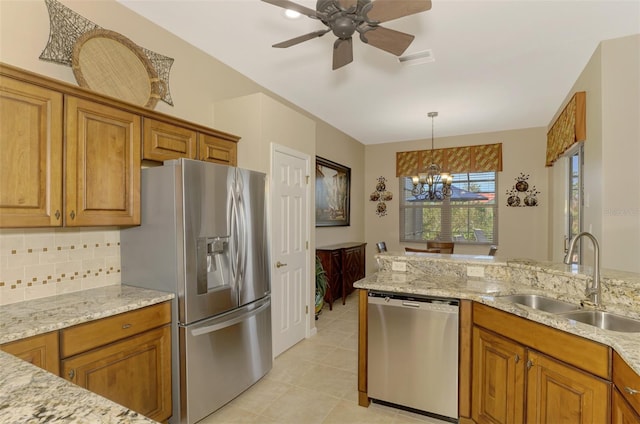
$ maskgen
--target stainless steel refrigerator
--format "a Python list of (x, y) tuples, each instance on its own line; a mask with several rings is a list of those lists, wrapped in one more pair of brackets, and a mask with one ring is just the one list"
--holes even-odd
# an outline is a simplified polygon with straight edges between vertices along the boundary
[(272, 368), (270, 281), (266, 197), (266, 176), (262, 173), (187, 159), (166, 161), (163, 166), (143, 169), (141, 177), (142, 219), (141, 226), (121, 231), (122, 282), (127, 284), (175, 293), (172, 348), (173, 358), (172, 376), (173, 414), (170, 423), (193, 423), (205, 417), (237, 396), (267, 373)]

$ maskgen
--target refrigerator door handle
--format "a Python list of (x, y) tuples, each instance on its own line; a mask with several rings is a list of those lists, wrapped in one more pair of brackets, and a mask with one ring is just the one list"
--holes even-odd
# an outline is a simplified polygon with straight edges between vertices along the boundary
[(248, 245), (246, 226), (246, 213), (243, 196), (244, 190), (244, 183), (241, 172), (237, 171), (237, 192), (236, 196), (237, 202), (236, 210), (237, 214), (237, 227), (239, 243), (238, 262), (238, 287), (239, 291), (242, 291), (246, 272), (246, 268), (247, 254), (246, 250)]
[(263, 304), (258, 307), (240, 315), (229, 320), (225, 320), (221, 322), (214, 324), (198, 328), (191, 330), (191, 334), (194, 336), (199, 336), (215, 332), (234, 325), (238, 323), (246, 320), (260, 313), (266, 309), (270, 306), (270, 300), (268, 299), (263, 301)]
[(238, 282), (238, 257), (240, 249), (239, 247), (237, 213), (237, 203), (235, 183), (234, 181), (229, 190), (228, 207), (228, 214), (230, 234), (230, 241), (229, 250), (231, 270), (231, 278), (237, 289)]

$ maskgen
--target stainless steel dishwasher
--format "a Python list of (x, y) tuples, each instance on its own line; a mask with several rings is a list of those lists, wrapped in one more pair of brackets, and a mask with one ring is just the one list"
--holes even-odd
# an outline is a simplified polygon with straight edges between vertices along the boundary
[(368, 299), (368, 396), (373, 399), (423, 412), (451, 422), (458, 422), (458, 331), (459, 301), (455, 299), (429, 297), (378, 292), (370, 292)]

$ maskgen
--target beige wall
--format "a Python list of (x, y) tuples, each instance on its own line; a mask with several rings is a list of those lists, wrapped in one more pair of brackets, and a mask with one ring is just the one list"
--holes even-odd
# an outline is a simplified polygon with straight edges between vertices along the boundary
[[(637, 260), (640, 250), (640, 158), (640, 56), (640, 34), (602, 42), (597, 49), (559, 108), (558, 113), (563, 109), (566, 103), (576, 91), (587, 91), (587, 138), (584, 145), (585, 152), (584, 171), (584, 213), (583, 230), (591, 232), (599, 239), (601, 250), (601, 265), (606, 268), (640, 272), (640, 264)], [(560, 244), (566, 230), (563, 225), (565, 220), (564, 205), (560, 205), (565, 187), (561, 185), (566, 179), (565, 165), (562, 160), (553, 167), (553, 183), (551, 187), (555, 200), (550, 222), (550, 251), (555, 261), (561, 261), (563, 253)], [(590, 265), (592, 248), (588, 242), (584, 261)]]
[(351, 139), (325, 123), (318, 123), (317, 131), (316, 155), (351, 168), (350, 226), (340, 227), (319, 227), (315, 228), (316, 246), (325, 246), (348, 241), (365, 241), (365, 221), (362, 217), (366, 206), (363, 195), (370, 188), (372, 192), (376, 185), (367, 180), (363, 180), (365, 167), (364, 145)]
[[(503, 171), (498, 174), (497, 196), (499, 205), (498, 212), (498, 254), (507, 257), (531, 258), (541, 260), (547, 260), (547, 234), (539, 229), (548, 227), (548, 171), (545, 167), (546, 128), (536, 128), (440, 138), (435, 139), (435, 148), (442, 148), (503, 142)], [(368, 262), (368, 268), (371, 272), (375, 267), (373, 256), (376, 242), (385, 240), (390, 251), (400, 251), (411, 244), (399, 242), (399, 180), (395, 175), (395, 153), (401, 151), (422, 150), (430, 147), (430, 139), (365, 146), (365, 180), (368, 189), (362, 194), (365, 198), (365, 221)], [(538, 207), (506, 207), (505, 191), (516, 183), (515, 179), (521, 172), (530, 176), (528, 181), (530, 185), (535, 185), (541, 193), (538, 197), (539, 203)], [(376, 180), (380, 175), (388, 179), (387, 188), (394, 194), (394, 199), (387, 203), (388, 211), (386, 216), (379, 217), (375, 212), (376, 203), (368, 200), (368, 196), (374, 189)], [(456, 245), (455, 253), (470, 254), (488, 254), (488, 246), (468, 245)]]
[[(214, 128), (226, 119), (215, 119), (216, 104), (225, 99), (243, 98), (265, 93), (261, 101), (251, 103), (252, 110), (246, 111), (257, 116), (260, 104), (270, 104), (260, 112), (267, 116), (261, 127), (246, 125), (231, 133), (240, 135), (239, 152), (239, 166), (268, 172), (270, 156), (270, 143), (275, 142), (308, 154), (313, 164), (316, 146), (333, 146), (336, 161), (353, 167), (352, 190), (362, 191), (363, 145), (294, 105), (265, 89), (227, 66), (112, 0), (97, 1), (61, 0), (62, 4), (103, 28), (119, 32), (141, 46), (175, 59), (171, 72), (170, 85), (174, 106), (159, 102), (155, 110)], [(49, 35), (49, 16), (43, 0), (0, 0), (0, 61), (15, 66), (60, 80), (75, 84), (75, 78), (70, 67), (39, 60), (39, 56), (46, 45)], [(362, 239), (364, 230), (362, 219), (362, 196), (352, 194), (352, 221), (357, 225), (332, 232), (332, 236), (338, 240)], [(25, 280), (14, 276), (21, 274), (30, 278), (39, 262), (37, 258), (30, 260), (28, 270), (15, 270), (7, 265), (8, 259), (0, 256), (0, 282), (3, 275), (10, 274), (10, 281)], [(16, 240), (31, 239), (29, 231), (13, 230), (0, 233), (0, 247), (14, 245)], [(53, 291), (50, 285), (39, 290), (28, 289), (27, 298), (50, 295)], [(79, 273), (83, 270), (82, 259), (77, 253), (71, 252), (66, 260), (72, 262)], [(64, 230), (65, 234), (71, 232), (81, 239), (94, 238), (92, 229), (80, 230)], [(17, 297), (14, 292), (0, 298), (0, 302), (25, 300), (24, 292)], [(313, 220), (310, 229), (310, 255), (315, 247)], [(119, 254), (106, 260), (119, 271)], [(46, 238), (56, 238), (56, 231), (43, 229)], [(119, 272), (118, 279), (105, 278), (105, 284), (119, 284)], [(0, 291), (11, 289), (11, 285), (0, 286)], [(28, 248), (31, 244), (23, 242), (19, 245)], [(315, 204), (311, 198), (311, 211)]]

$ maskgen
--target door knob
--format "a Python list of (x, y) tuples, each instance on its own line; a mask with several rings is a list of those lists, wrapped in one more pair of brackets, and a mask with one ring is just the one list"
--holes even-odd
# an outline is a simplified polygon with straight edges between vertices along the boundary
[(278, 268), (280, 268), (283, 267), (288, 265), (286, 263), (282, 263), (279, 261), (277, 261), (276, 266)]

